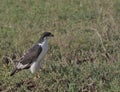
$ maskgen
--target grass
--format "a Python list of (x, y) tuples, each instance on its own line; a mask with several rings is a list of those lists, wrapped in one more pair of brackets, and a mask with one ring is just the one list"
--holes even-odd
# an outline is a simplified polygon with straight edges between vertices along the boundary
[[(66, 0), (21, 0), (17, 1), (11, 0), (1, 0), (0, 3), (0, 91), (7, 92), (31, 92), (29, 91), (36, 92), (119, 92), (120, 90), (120, 49), (120, 24), (120, 10), (119, 5), (120, 7), (120, 1), (118, 0)], [(40, 71), (35, 74), (31, 74), (28, 70), (22, 71), (18, 73), (14, 76), (10, 78), (9, 74), (13, 68), (17, 60), (31, 47), (34, 42), (38, 40), (41, 34), (46, 31), (50, 31), (56, 36), (49, 40), (50, 47), (47, 55), (44, 60), (44, 64), (41, 67)]]

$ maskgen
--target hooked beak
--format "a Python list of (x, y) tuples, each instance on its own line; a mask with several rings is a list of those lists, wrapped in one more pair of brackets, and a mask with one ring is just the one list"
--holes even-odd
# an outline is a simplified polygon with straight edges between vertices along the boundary
[(54, 37), (54, 35), (52, 34), (49, 36)]

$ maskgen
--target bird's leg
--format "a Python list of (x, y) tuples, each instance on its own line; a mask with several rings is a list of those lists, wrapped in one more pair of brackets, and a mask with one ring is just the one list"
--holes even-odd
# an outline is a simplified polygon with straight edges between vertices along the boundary
[(36, 73), (33, 79), (36, 80), (40, 78), (40, 74), (38, 73)]

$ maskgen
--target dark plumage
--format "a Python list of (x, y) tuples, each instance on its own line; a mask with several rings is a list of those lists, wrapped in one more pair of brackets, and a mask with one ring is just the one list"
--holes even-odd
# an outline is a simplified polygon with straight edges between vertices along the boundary
[(47, 37), (53, 36), (54, 35), (49, 32), (44, 32), (41, 37), (35, 45), (27, 51), (27, 53), (20, 58), (17, 65), (16, 66), (11, 73), (10, 76), (14, 75), (15, 73), (23, 69), (27, 69), (31, 68), (31, 72), (33, 72), (33, 73), (37, 70), (36, 67), (38, 67), (38, 63), (39, 65), (41, 61), (44, 57), (46, 53), (48, 48)]

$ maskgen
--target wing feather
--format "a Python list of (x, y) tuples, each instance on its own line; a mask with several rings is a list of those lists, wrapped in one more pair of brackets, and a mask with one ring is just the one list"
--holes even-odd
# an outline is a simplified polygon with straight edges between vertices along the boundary
[(33, 47), (29, 49), (27, 53), (22, 57), (21, 56), (20, 63), (23, 65), (30, 64), (34, 62), (37, 58), (41, 52), (42, 51), (42, 47), (38, 45), (34, 45)]

